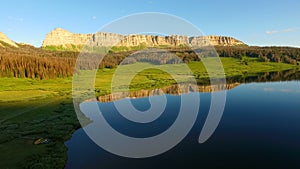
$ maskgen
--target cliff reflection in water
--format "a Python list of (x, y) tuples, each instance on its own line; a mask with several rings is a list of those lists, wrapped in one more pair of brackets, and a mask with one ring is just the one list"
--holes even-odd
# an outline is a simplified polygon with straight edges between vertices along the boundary
[(281, 81), (285, 81), (300, 80), (300, 70), (294, 70), (290, 70), (278, 72), (271, 72), (263, 73), (258, 75), (246, 76), (248, 75), (242, 76), (238, 76), (226, 78), (226, 84), (222, 83), (212, 85), (208, 84), (197, 85), (189, 84), (180, 84), (169, 86), (163, 87), (159, 89), (154, 89), (134, 91), (124, 92), (118, 92), (104, 96), (100, 96), (96, 99), (101, 102), (109, 102), (119, 100), (125, 98), (138, 98), (165, 94), (178, 95), (193, 92), (214, 92), (233, 89), (232, 88), (236, 87), (242, 83), (262, 82)]
[(164, 87), (159, 89), (145, 90), (134, 91), (126, 92), (119, 92), (103, 96), (99, 96), (97, 99), (101, 102), (108, 102), (115, 101), (120, 99), (129, 97), (130, 98), (138, 98), (150, 96), (160, 95), (165, 94), (178, 95), (193, 92), (211, 92), (216, 91), (227, 90), (239, 85), (239, 83), (235, 83), (231, 84), (224, 84), (200, 86), (189, 84), (181, 84), (169, 86)]

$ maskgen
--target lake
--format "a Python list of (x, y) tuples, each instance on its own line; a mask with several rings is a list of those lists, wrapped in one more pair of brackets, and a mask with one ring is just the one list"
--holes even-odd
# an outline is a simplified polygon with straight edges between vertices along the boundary
[[(96, 102), (108, 123), (117, 131), (131, 137), (142, 138), (151, 137), (163, 132), (169, 128), (177, 118), (182, 95), (189, 96), (195, 94), (200, 98), (200, 106), (196, 121), (189, 133), (180, 143), (170, 150), (162, 154), (147, 158), (128, 158), (115, 155), (108, 152), (96, 145), (87, 135), (82, 128), (76, 131), (70, 140), (65, 143), (68, 148), (68, 160), (66, 166), (67, 169), (87, 168), (91, 169), (102, 168), (108, 169), (123, 168), (139, 169), (152, 168), (299, 168), (300, 146), (300, 82), (295, 80), (287, 81), (279, 81), (276, 75), (274, 82), (256, 82), (235, 84), (221, 89), (217, 92), (227, 91), (226, 102), (223, 114), (219, 124), (212, 136), (206, 142), (199, 144), (198, 139), (208, 114), (212, 93), (203, 91), (198, 93), (188, 92), (178, 95), (173, 93), (169, 94), (159, 94), (148, 96), (145, 91), (136, 98), (127, 98), (114, 100), (110, 100), (106, 98), (105, 102)], [(164, 96), (167, 100), (166, 109), (157, 119), (151, 122), (142, 124), (126, 120), (117, 110), (114, 106), (114, 103), (129, 100), (139, 111), (146, 111), (150, 108), (149, 98), (153, 100), (159, 99)], [(87, 116), (93, 119), (95, 112), (88, 108), (92, 102), (85, 102), (81, 104), (82, 109), (89, 110)], [(85, 127), (95, 128), (97, 122), (93, 122)], [(253, 81), (258, 81), (255, 77)]]

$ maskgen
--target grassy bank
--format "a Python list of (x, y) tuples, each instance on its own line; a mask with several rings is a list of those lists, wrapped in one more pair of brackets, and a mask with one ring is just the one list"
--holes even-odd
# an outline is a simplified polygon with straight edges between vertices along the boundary
[[(81, 127), (74, 112), (74, 110), (71, 95), (71, 79), (36, 80), (32, 79), (16, 78), (1, 78), (0, 81), (1, 86), (0, 89), (0, 126), (1, 130), (0, 139), (0, 151), (2, 152), (0, 155), (1, 160), (0, 164), (0, 168), (63, 168), (67, 159), (67, 149), (64, 144), (65, 141), (69, 139), (74, 131)], [(51, 140), (49, 144), (39, 145), (34, 145), (33, 142), (40, 138), (48, 138)]]
[[(123, 82), (127, 80), (130, 75), (135, 75), (130, 84), (130, 90), (152, 89), (174, 84), (177, 82), (172, 78), (176, 77), (183, 79), (191, 74), (186, 70), (186, 66), (191, 70), (196, 79), (198, 83), (206, 83), (208, 78), (231, 77), (240, 76), (244, 77), (251, 76), (256, 76), (262, 73), (268, 72), (272, 72), (281, 71), (292, 69), (296, 69), (300, 68), (300, 65), (293, 65), (284, 63), (266, 62), (260, 62), (260, 60), (256, 58), (245, 58), (246, 62), (240, 60), (235, 58), (221, 58), (221, 64), (218, 60), (209, 58), (205, 58), (200, 62), (191, 62), (186, 65), (184, 64), (168, 65), (151, 65), (148, 63), (137, 63), (133, 65), (123, 65), (117, 69), (99, 69), (96, 75), (95, 84), (96, 94), (99, 95), (109, 94), (111, 91), (112, 78), (116, 75), (116, 71), (118, 71), (117, 76), (118, 81), (114, 83), (120, 85), (115, 87), (121, 91), (124, 89)], [(165, 71), (163, 70), (167, 70), (173, 74), (173, 77)]]
[[(63, 168), (67, 158), (67, 149), (63, 143), (70, 138), (72, 133), (80, 127), (73, 107), (72, 98), (72, 78), (62, 78), (46, 80), (42, 80), (21, 78), (0, 78), (0, 127), (1, 131), (0, 138), (0, 147), (1, 155), (0, 168)], [(150, 65), (147, 63), (138, 63), (134, 65), (126, 65), (122, 66), (123, 72), (120, 73), (121, 77), (116, 83), (119, 90), (126, 89), (122, 85), (122, 78), (128, 78), (128, 73), (134, 75), (130, 85), (130, 90), (137, 90), (151, 88), (156, 88), (169, 85), (176, 83), (171, 75), (162, 70), (168, 69), (180, 78), (188, 75), (188, 72), (181, 71), (184, 65)], [(269, 62), (259, 62), (257, 59), (247, 58), (246, 63), (240, 59), (228, 58), (221, 58), (224, 68), (226, 76), (250, 76), (265, 72), (279, 71), (297, 68), (300, 67), (289, 64)], [(198, 81), (204, 78), (208, 78), (208, 74), (203, 63), (208, 66), (214, 77), (218, 77), (223, 74), (219, 67), (211, 58), (207, 58), (200, 62), (190, 62), (187, 66), (191, 69)], [(95, 84), (96, 94), (101, 95), (107, 94), (111, 92), (111, 84), (113, 76), (117, 69), (101, 69), (97, 71)], [(33, 142), (39, 138), (48, 138), (52, 140), (49, 144), (41, 145), (34, 145)], [(147, 68), (141, 72), (142, 68)]]

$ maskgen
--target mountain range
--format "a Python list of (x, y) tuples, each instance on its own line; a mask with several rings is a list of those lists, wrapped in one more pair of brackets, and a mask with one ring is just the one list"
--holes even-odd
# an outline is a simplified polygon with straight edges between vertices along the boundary
[(192, 37), (181, 35), (162, 36), (152, 35), (137, 34), (129, 35), (122, 35), (113, 33), (99, 32), (92, 34), (75, 34), (61, 28), (57, 28), (52, 31), (46, 35), (46, 37), (43, 42), (42, 47), (46, 48), (48, 46), (61, 46), (66, 48), (70, 45), (80, 46), (88, 44), (101, 47), (106, 46), (115, 46), (130, 47), (143, 45), (149, 47), (161, 46), (176, 47), (184, 45), (193, 46), (207, 46), (211, 45), (218, 46), (229, 46), (246, 45), (241, 41), (231, 37), (221, 36), (200, 36)]
[[(57, 47), (59, 48), (68, 50), (73, 49), (79, 49), (88, 43), (91, 45), (100, 47), (107, 46), (115, 46), (130, 47), (139, 46), (154, 47), (158, 46), (177, 47), (185, 45), (194, 46), (206, 46), (210, 45), (217, 46), (235, 46), (246, 45), (245, 43), (232, 37), (222, 36), (199, 36), (193, 37), (181, 35), (162, 36), (152, 35), (137, 34), (133, 35), (123, 35), (112, 33), (102, 32), (98, 32), (94, 34), (83, 34), (71, 33), (71, 32), (61, 28), (56, 28), (47, 34), (43, 41), (42, 48), (53, 48)], [(15, 47), (20, 46), (15, 42), (11, 40), (4, 34), (0, 32), (0, 42), (1, 40), (0, 46), (4, 47), (6, 44)]]

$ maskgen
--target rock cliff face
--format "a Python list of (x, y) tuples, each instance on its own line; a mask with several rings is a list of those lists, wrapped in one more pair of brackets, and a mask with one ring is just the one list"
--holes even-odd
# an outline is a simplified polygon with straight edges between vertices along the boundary
[(57, 28), (55, 29), (46, 35), (46, 37), (43, 42), (43, 47), (48, 46), (60, 46), (60, 45), (64, 46), (72, 44), (73, 45), (82, 45), (86, 44), (87, 41), (90, 40), (90, 39), (92, 35), (90, 34), (74, 34), (66, 30), (59, 28)]
[[(0, 32), (0, 41), (2, 41), (14, 47), (18, 47), (18, 45), (13, 41), (8, 38), (4, 33)], [(4, 47), (4, 45), (0, 43), (0, 46), (3, 47)]]
[(206, 46), (210, 45), (219, 46), (228, 46), (245, 45), (244, 43), (236, 39), (231, 37), (219, 36), (203, 36), (193, 37), (176, 35), (166, 36), (142, 35), (122, 35), (111, 33), (106, 33), (100, 32), (93, 34), (74, 34), (66, 30), (59, 28), (54, 29), (54, 30), (47, 34), (42, 46), (42, 47), (53, 46), (61, 46), (65, 47), (69, 45), (83, 46), (84, 45), (89, 44), (93, 46), (129, 46), (127, 47), (134, 46), (145, 45), (150, 47), (157, 46), (174, 46), (174, 47), (182, 45), (197, 46)]

